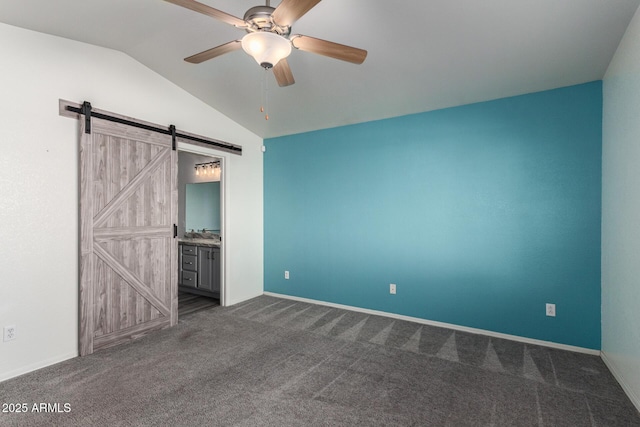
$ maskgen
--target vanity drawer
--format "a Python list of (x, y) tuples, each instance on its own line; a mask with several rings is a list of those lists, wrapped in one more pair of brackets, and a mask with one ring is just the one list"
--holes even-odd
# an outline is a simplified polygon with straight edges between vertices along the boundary
[(182, 247), (182, 254), (185, 255), (194, 255), (194, 257), (197, 253), (197, 248), (196, 246), (186, 245), (181, 245)]
[(187, 271), (183, 271), (182, 274), (182, 278), (181, 282), (183, 286), (196, 287), (197, 285), (197, 273), (195, 272)]
[(194, 255), (187, 255), (183, 254), (182, 259), (182, 269), (184, 270), (197, 271), (197, 257)]

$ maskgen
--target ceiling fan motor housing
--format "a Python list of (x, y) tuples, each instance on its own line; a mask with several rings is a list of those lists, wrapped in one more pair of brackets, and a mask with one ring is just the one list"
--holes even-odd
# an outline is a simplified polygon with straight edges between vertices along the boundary
[(272, 13), (274, 12), (275, 8), (268, 6), (256, 6), (247, 10), (243, 17), (244, 21), (248, 24), (247, 28), (247, 32), (261, 31), (272, 32), (282, 36), (288, 36), (291, 30), (291, 26), (278, 26), (272, 19)]

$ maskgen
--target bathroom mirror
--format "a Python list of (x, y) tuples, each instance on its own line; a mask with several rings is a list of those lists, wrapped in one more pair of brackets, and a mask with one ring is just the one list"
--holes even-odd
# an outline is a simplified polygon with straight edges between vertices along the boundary
[(189, 232), (192, 230), (200, 232), (204, 229), (209, 232), (220, 234), (220, 181), (217, 182), (191, 183), (186, 184), (185, 203), (185, 231)]

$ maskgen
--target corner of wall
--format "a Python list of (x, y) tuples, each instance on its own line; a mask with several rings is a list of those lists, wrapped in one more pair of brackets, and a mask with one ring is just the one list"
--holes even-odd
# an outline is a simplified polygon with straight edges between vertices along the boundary
[(610, 63), (603, 80), (603, 148), (602, 171), (602, 253), (601, 261), (602, 323), (602, 358), (640, 411), (640, 309), (640, 290), (637, 279), (640, 275), (640, 231), (637, 226), (637, 219), (640, 212), (640, 196), (637, 189), (640, 185), (640, 174), (637, 166), (640, 161), (640, 123), (637, 119), (640, 115), (640, 9), (637, 9)]

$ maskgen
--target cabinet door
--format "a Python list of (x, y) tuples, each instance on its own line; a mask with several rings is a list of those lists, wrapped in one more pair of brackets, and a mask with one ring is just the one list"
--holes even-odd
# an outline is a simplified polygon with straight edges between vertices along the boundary
[(220, 291), (221, 273), (220, 264), (221, 266), (220, 259), (220, 248), (212, 248), (211, 253), (212, 262), (211, 277), (211, 287), (212, 291), (219, 293)]
[(212, 257), (211, 255), (212, 249), (208, 247), (197, 247), (198, 255), (198, 264), (199, 268), (198, 273), (198, 288), (202, 290), (212, 291), (211, 280), (213, 276), (212, 267)]

